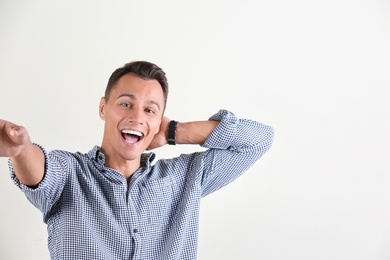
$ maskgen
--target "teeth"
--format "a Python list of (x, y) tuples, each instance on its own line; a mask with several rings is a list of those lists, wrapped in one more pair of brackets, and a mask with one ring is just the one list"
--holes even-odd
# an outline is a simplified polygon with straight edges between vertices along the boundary
[(142, 137), (142, 133), (137, 131), (131, 130), (122, 130), (121, 132), (125, 134), (138, 135), (136, 136)]

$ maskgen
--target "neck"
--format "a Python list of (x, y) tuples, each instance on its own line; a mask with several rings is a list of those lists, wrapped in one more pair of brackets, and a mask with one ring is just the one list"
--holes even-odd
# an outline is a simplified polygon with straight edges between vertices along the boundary
[(135, 159), (131, 160), (127, 160), (123, 158), (114, 158), (116, 157), (105, 153), (103, 152), (105, 155), (105, 167), (108, 167), (113, 169), (120, 173), (129, 181), (132, 176), (140, 167), (140, 162), (141, 158), (139, 157)]

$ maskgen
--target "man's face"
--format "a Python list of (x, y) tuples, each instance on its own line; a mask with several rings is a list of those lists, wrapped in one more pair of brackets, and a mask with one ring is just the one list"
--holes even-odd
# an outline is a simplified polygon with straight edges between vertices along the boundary
[(164, 109), (164, 95), (161, 86), (157, 80), (145, 80), (132, 73), (128, 73), (121, 77), (113, 88), (108, 99), (102, 98), (100, 104), (100, 117), (105, 121), (104, 136), (103, 135), (102, 149), (111, 160), (139, 160), (139, 158), (149, 145), (155, 135), (159, 131)]

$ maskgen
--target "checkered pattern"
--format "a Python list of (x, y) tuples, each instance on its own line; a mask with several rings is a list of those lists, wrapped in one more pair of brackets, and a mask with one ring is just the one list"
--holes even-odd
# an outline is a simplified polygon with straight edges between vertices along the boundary
[(244, 172), (270, 148), (273, 137), (273, 129), (260, 123), (237, 118), (234, 114), (225, 110), (221, 110), (209, 119), (222, 121), (203, 146), (210, 149), (204, 151), (181, 155), (177, 158), (157, 160), (153, 165), (154, 153), (143, 153), (141, 161), (141, 167), (133, 176), (129, 185), (122, 174), (104, 166), (105, 158), (97, 145), (87, 154), (73, 153), (57, 150), (48, 153), (41, 147), (46, 157), (46, 171), (44, 179), (36, 189), (30, 189), (19, 181), (15, 175), (11, 163), (9, 164), (13, 181), (20, 187), (32, 204), (42, 211), (48, 231), (48, 245), (52, 259), (94, 259), (128, 259), (151, 260), (197, 259), (198, 219), (200, 199), (226, 185)]

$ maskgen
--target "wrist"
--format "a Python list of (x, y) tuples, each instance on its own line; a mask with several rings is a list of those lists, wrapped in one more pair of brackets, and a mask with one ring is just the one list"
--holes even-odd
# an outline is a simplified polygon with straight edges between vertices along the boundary
[(168, 129), (168, 135), (167, 140), (169, 145), (176, 145), (176, 131), (178, 122), (174, 120), (172, 120), (169, 122)]

